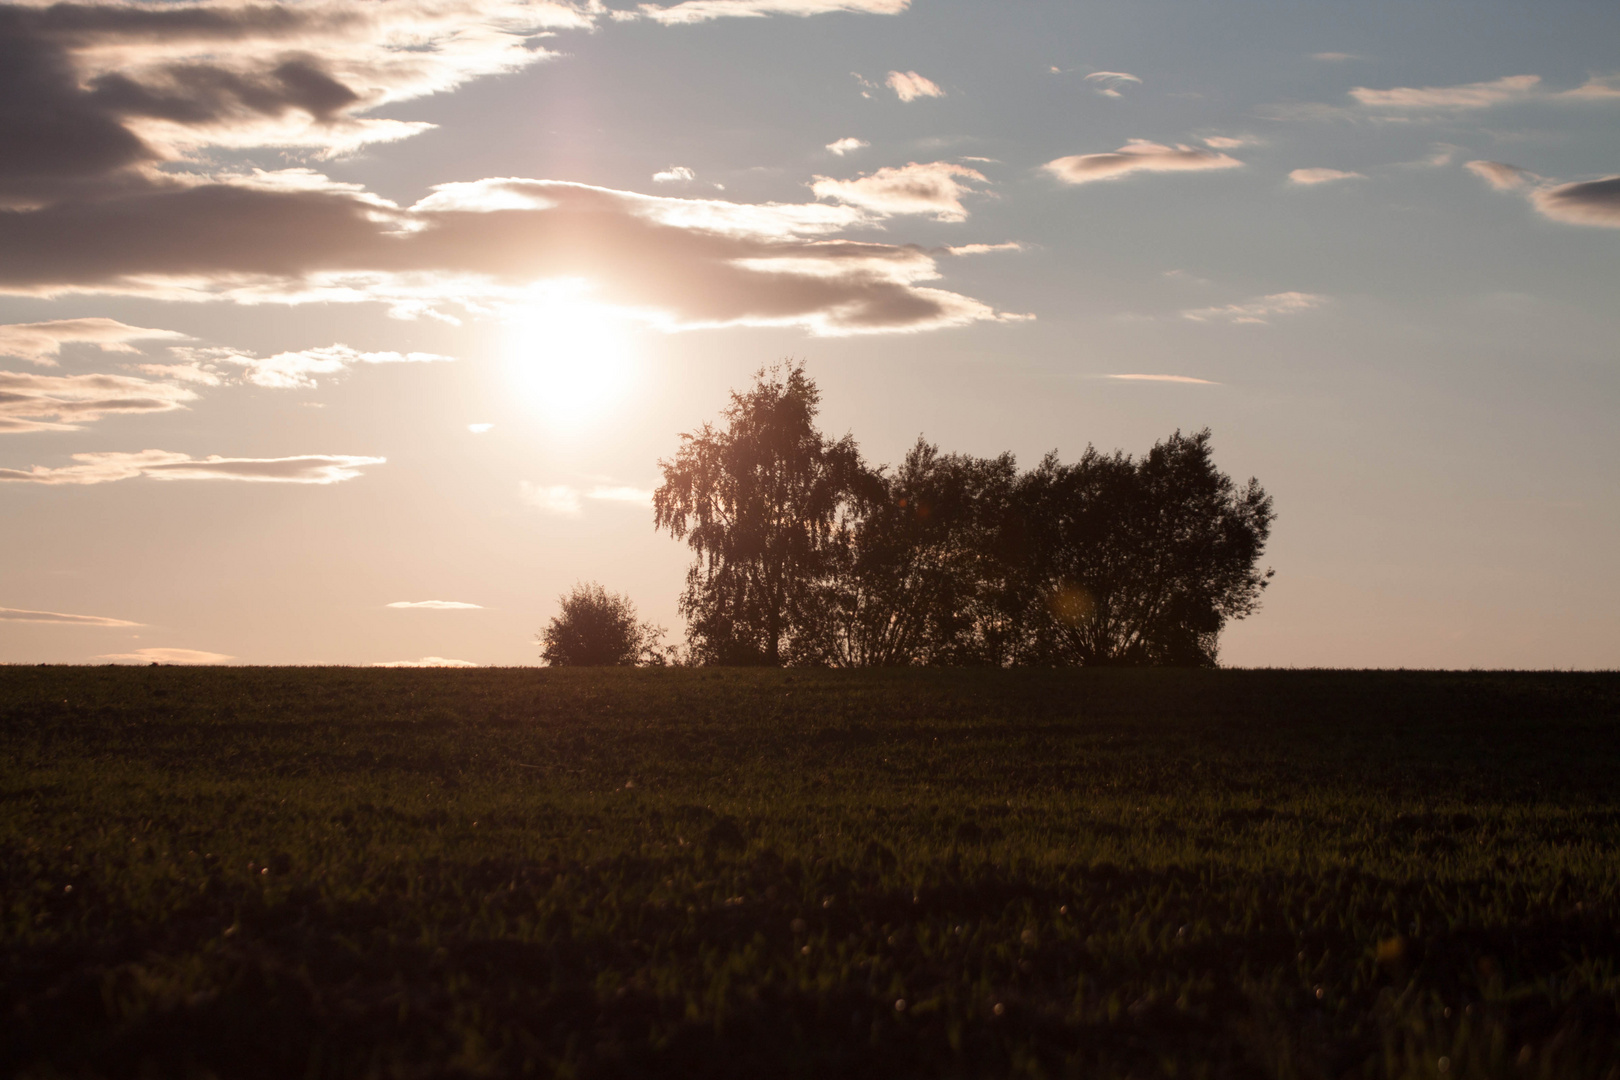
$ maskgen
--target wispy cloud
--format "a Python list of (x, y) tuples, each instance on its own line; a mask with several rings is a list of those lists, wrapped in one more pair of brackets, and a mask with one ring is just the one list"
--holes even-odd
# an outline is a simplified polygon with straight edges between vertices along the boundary
[(1499, 192), (1517, 191), (1525, 195), (1536, 211), (1551, 220), (1579, 226), (1620, 228), (1620, 176), (1610, 176), (1588, 181), (1566, 182), (1545, 179), (1525, 169), (1505, 163), (1475, 159), (1464, 166)]
[(129, 376), (102, 374), (55, 376), (0, 371), (0, 433), (80, 430), (84, 424), (99, 420), (108, 415), (158, 413), (181, 409), (198, 395), (184, 386)]
[(1352, 89), (1349, 94), (1358, 104), (1374, 109), (1397, 110), (1475, 110), (1533, 101), (1556, 103), (1609, 102), (1620, 101), (1620, 75), (1594, 76), (1580, 86), (1560, 91), (1546, 90), (1539, 75), (1523, 74), (1488, 81), (1442, 87), (1397, 87), (1385, 89), (1358, 87)]
[(1402, 163), (1409, 167), (1419, 167), (1438, 168), (1450, 165), (1464, 148), (1453, 144), (1445, 143), (1436, 143), (1431, 146), (1430, 151), (1425, 157), (1412, 162)]
[(650, 507), (653, 499), (653, 491), (649, 489), (641, 489), (629, 486), (605, 486), (599, 485), (592, 488), (587, 494), (588, 498), (596, 500), (627, 503)]
[(1564, 223), (1591, 226), (1620, 228), (1620, 176), (1612, 176), (1596, 180), (1562, 184), (1536, 190), (1531, 195), (1532, 204), (1545, 216)]
[(1022, 251), (1027, 246), (1017, 241), (1009, 241), (1000, 243), (974, 243), (962, 245), (948, 246), (944, 249), (950, 256), (967, 256), (1003, 252)]
[(582, 504), (579, 490), (567, 485), (542, 485), (526, 481), (519, 481), (520, 496), (523, 501), (545, 512), (559, 516), (576, 517), (582, 513)]
[(1361, 105), (1378, 108), (1411, 109), (1464, 109), (1485, 108), (1513, 101), (1523, 100), (1536, 92), (1542, 79), (1537, 75), (1506, 76), (1495, 80), (1445, 87), (1397, 87), (1383, 90), (1364, 87), (1353, 88), (1349, 95)]
[(636, 12), (613, 12), (615, 18), (644, 18), (666, 24), (688, 24), (733, 17), (762, 17), (774, 15), (810, 16), (845, 12), (884, 15), (898, 15), (907, 9), (911, 0), (687, 0), (667, 7), (643, 3)]
[(403, 601), (388, 603), (387, 607), (395, 609), (465, 610), (482, 610), (482, 606), (477, 604), (453, 601), (433, 600), (423, 601)]
[(1344, 180), (1367, 178), (1361, 173), (1330, 168), (1315, 167), (1294, 169), (1287, 176), (1293, 184), (1308, 186)]
[(1530, 183), (1535, 179), (1535, 175), (1526, 170), (1510, 164), (1485, 160), (1474, 160), (1466, 163), (1464, 167), (1484, 180), (1494, 189), (1500, 191), (1512, 190)]
[(139, 627), (145, 624), (115, 618), (7, 608), (0, 607), (0, 622), (22, 622), (118, 628)]
[(1099, 71), (1084, 76), (1084, 80), (1092, 85), (1098, 94), (1112, 98), (1122, 98), (1122, 89), (1132, 84), (1141, 84), (1142, 80), (1136, 76), (1125, 72)]
[(1221, 385), (1210, 380), (1181, 375), (1167, 374), (1128, 373), (1124, 374), (1109, 374), (1102, 377), (1117, 380), (1159, 382), (1206, 385)]
[(216, 353), (229, 353), (230, 350), (187, 349), (182, 363), (140, 363), (133, 365), (135, 369), (146, 375), (178, 382), (213, 387), (223, 385), (227, 379), (205, 358)]
[(594, 284), (593, 302), (630, 311), (665, 329), (735, 325), (798, 325), (818, 334), (913, 332), (1002, 317), (985, 303), (931, 286), (940, 275), (935, 259), (916, 246), (843, 240), (833, 234), (881, 220), (881, 213), (852, 205), (748, 203), (648, 195), (556, 181), (501, 178), (439, 186), (412, 208), (381, 208), (371, 199), (340, 188), (285, 191), (210, 185), (165, 194), (131, 195), (106, 208), (71, 204), (0, 216), (0, 293), (101, 292), (169, 299), (232, 299), (243, 303), (383, 302), (406, 316), (458, 304), (474, 311), (533, 302), (533, 289), (548, 281), (581, 280)]
[(674, 165), (665, 170), (652, 174), (652, 180), (657, 183), (672, 183), (689, 182), (695, 179), (695, 174), (693, 170), (684, 166)]
[(1242, 162), (1218, 151), (1191, 147), (1185, 145), (1169, 146), (1133, 138), (1124, 147), (1112, 152), (1063, 157), (1046, 163), (1042, 168), (1064, 183), (1078, 184), (1121, 177), (1135, 172), (1171, 172), (1215, 170), (1240, 167)]
[(1243, 303), (1186, 310), (1181, 313), (1184, 318), (1195, 321), (1223, 321), (1236, 324), (1267, 324), (1273, 316), (1296, 314), (1325, 304), (1328, 298), (1322, 295), (1291, 291), (1259, 297)]
[(42, 366), (55, 366), (62, 345), (77, 343), (88, 344), (109, 352), (135, 353), (139, 351), (131, 343), (136, 341), (174, 339), (185, 339), (187, 335), (174, 331), (131, 326), (109, 318), (93, 317), (18, 324), (0, 325), (0, 355), (14, 356)]
[(853, 137), (845, 137), (825, 145), (825, 149), (840, 157), (868, 147), (870, 143), (864, 140)]
[[(312, 389), (317, 387), (316, 375), (330, 375), (340, 373), (357, 364), (388, 364), (449, 362), (454, 358), (425, 352), (363, 352), (340, 343), (329, 346), (285, 352), (266, 357), (260, 357), (227, 349), (182, 349), (176, 351), (192, 362), (191, 367), (199, 379), (232, 367), (241, 369), (242, 381), (262, 387), (276, 389)], [(150, 370), (158, 370), (158, 365), (147, 365)]]
[(971, 168), (947, 162), (912, 163), (900, 167), (886, 167), (853, 180), (839, 180), (823, 176), (816, 176), (810, 187), (817, 198), (829, 198), (885, 216), (912, 214), (931, 215), (935, 220), (956, 222), (964, 220), (968, 214), (961, 201), (962, 197), (973, 192), (972, 182), (987, 182), (985, 175)]
[(1620, 74), (1595, 75), (1579, 86), (1561, 90), (1547, 89), (1539, 75), (1521, 74), (1491, 80), (1450, 86), (1396, 87), (1385, 88), (1355, 87), (1348, 92), (1350, 104), (1340, 105), (1317, 102), (1279, 104), (1260, 107), (1257, 113), (1270, 119), (1285, 121), (1353, 121), (1364, 120), (1409, 123), (1440, 120), (1501, 107), (1529, 104), (1571, 106), (1620, 103)]
[(569, 485), (544, 485), (523, 481), (520, 485), (520, 495), (523, 501), (545, 512), (560, 516), (577, 517), (583, 513), (583, 499), (623, 503), (648, 507), (652, 505), (653, 491), (624, 485), (596, 485), (585, 491)]
[(911, 102), (924, 97), (936, 98), (945, 96), (945, 91), (931, 80), (913, 71), (889, 71), (884, 83), (896, 93), (901, 102)]
[(117, 662), (151, 663), (181, 665), (205, 665), (220, 664), (235, 659), (233, 655), (183, 648), (153, 647), (123, 653), (103, 654), (94, 659)]
[(468, 431), (474, 434), (483, 434), (493, 429), (494, 423), (472, 423), (467, 425)]
[(1340, 52), (1319, 52), (1310, 54), (1310, 58), (1318, 61), (1330, 63), (1340, 63), (1348, 61), (1362, 59), (1355, 54)]
[(223, 480), (278, 483), (331, 484), (356, 478), (363, 468), (385, 463), (386, 458), (345, 455), (307, 455), (271, 459), (210, 457), (197, 459), (184, 454), (155, 450), (131, 453), (109, 452), (72, 454), (75, 465), (50, 468), (35, 466), (28, 470), (0, 468), (0, 481), (40, 483), (54, 485), (89, 485), (146, 477), (157, 480)]
[(373, 663), (369, 666), (383, 668), (475, 668), (483, 666), (475, 662), (434, 656), (430, 656), (414, 660), (404, 660)]
[(1211, 136), (1200, 140), (1207, 146), (1218, 150), (1233, 149), (1250, 145), (1255, 145), (1259, 140), (1246, 136)]

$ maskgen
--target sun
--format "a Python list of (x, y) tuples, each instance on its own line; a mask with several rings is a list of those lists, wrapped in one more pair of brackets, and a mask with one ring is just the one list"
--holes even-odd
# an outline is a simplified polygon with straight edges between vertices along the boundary
[(504, 350), (510, 383), (525, 405), (540, 413), (554, 429), (568, 431), (587, 428), (601, 421), (626, 394), (634, 368), (630, 339), (622, 317), (573, 298), (556, 298), (534, 305), (510, 321)]

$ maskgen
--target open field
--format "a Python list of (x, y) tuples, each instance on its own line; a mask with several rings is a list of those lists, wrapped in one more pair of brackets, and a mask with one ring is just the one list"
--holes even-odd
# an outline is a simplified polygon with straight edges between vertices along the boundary
[(12, 1076), (290, 1077), (548, 1075), (591, 1077), (1620, 1077), (1620, 675), (1133, 671), (361, 670), (357, 669), (0, 668), (0, 1071)]

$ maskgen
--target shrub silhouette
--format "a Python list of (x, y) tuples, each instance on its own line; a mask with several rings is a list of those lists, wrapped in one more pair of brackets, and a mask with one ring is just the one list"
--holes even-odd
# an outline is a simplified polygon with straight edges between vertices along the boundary
[(632, 666), (640, 664), (658, 665), (665, 662), (658, 644), (665, 631), (654, 623), (640, 621), (634, 606), (627, 597), (606, 591), (599, 583), (577, 584), (571, 592), (559, 597), (560, 612), (540, 634), (541, 657), (549, 666)]

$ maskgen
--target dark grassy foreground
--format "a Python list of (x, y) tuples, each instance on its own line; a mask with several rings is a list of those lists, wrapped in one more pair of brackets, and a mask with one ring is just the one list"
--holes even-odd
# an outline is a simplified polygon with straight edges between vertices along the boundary
[(918, 671), (870, 672), (0, 668), (0, 1070), (15, 1076), (223, 1077), (552, 1075), (590, 1077), (1620, 1077), (1620, 677), (1603, 675)]

